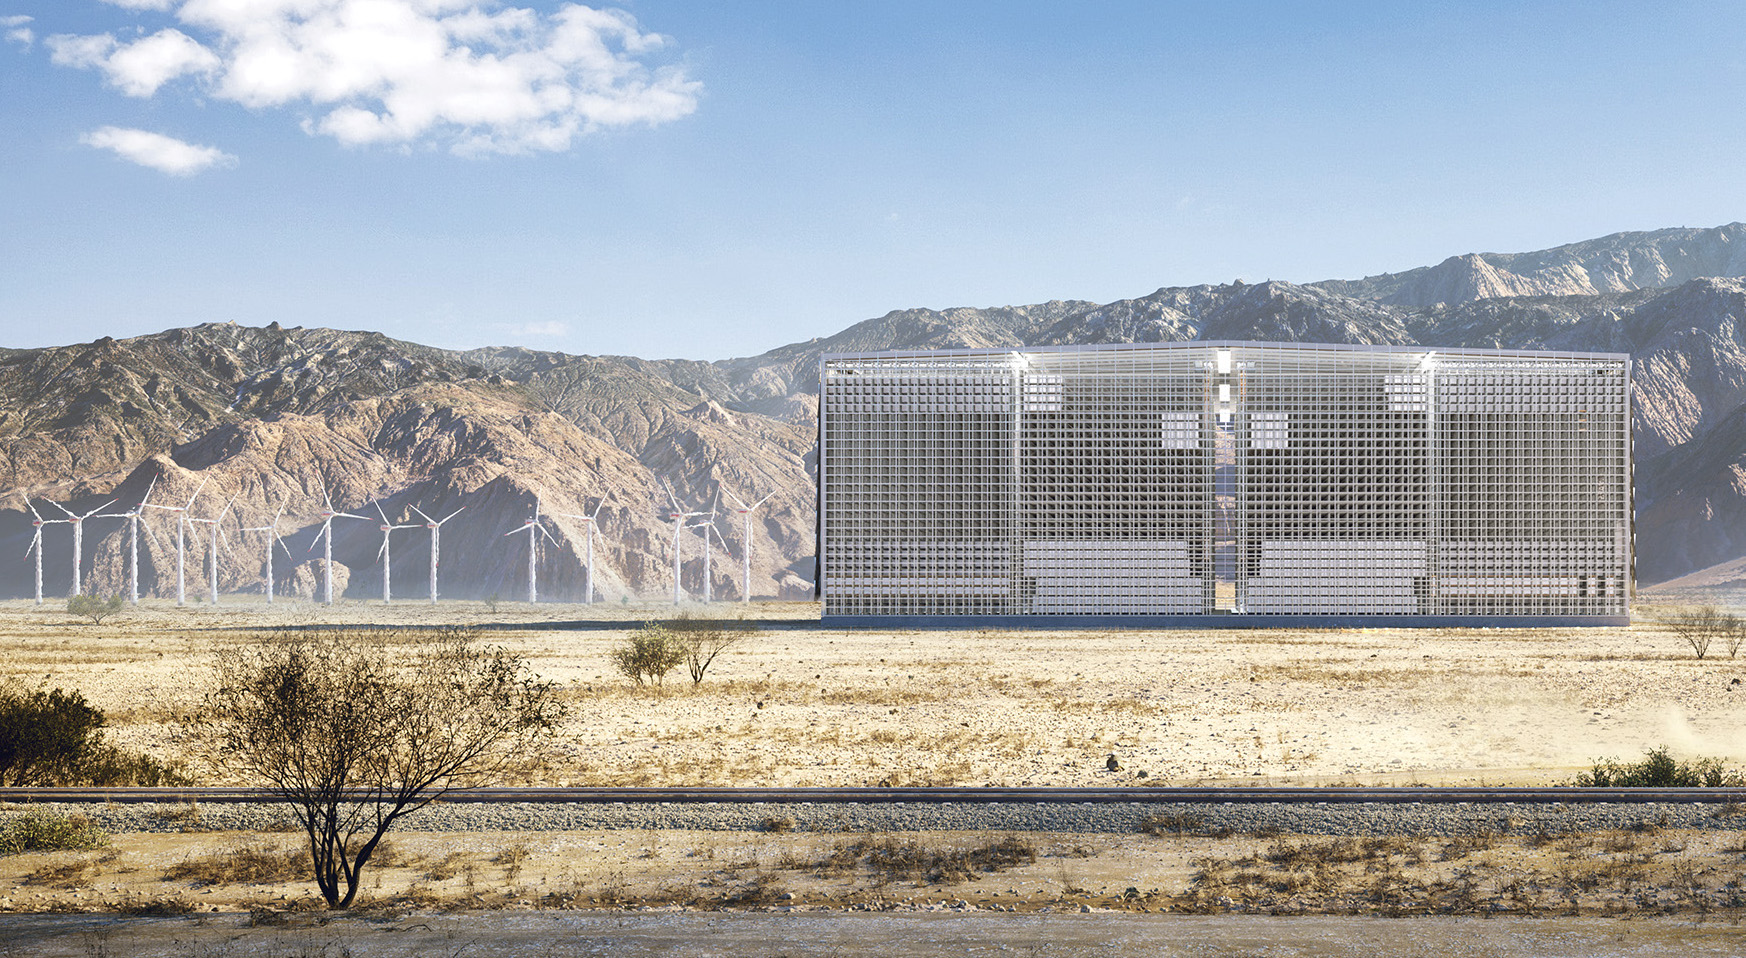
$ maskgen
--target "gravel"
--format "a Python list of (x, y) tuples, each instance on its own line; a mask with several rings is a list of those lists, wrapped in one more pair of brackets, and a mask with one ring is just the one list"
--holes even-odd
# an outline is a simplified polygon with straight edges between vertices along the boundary
[[(838, 832), (873, 831), (1009, 831), (1127, 833), (1145, 830), (1148, 822), (1171, 831), (1252, 833), (1267, 831), (1313, 835), (1392, 835), (1557, 834), (1577, 831), (1644, 828), (1746, 830), (1746, 811), (1735, 805), (1680, 803), (1650, 804), (1566, 804), (1462, 803), (1455, 804), (1185, 803), (1065, 804), (1025, 803), (951, 804), (901, 803), (879, 804), (578, 803), (556, 804), (502, 803), (433, 805), (402, 820), (397, 830), (436, 832), (502, 832), (643, 829), (740, 830)], [(0, 806), (0, 817), (31, 807), (84, 816), (110, 832), (245, 831), (300, 830), (282, 804), (44, 804)]]

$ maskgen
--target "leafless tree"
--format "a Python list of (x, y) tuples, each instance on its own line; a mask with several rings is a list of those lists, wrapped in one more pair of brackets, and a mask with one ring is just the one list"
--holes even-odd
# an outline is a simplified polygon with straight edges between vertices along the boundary
[(672, 630), (694, 685), (700, 685), (713, 661), (721, 652), (740, 641), (747, 633), (743, 623), (728, 624), (715, 619), (693, 619), (686, 615), (682, 615), (672, 623)]
[(385, 835), (398, 820), (455, 790), (500, 782), (519, 758), (555, 725), (564, 713), (553, 684), (536, 678), (518, 653), (474, 643), (471, 632), (449, 630), (429, 636), (339, 630), (317, 633), (271, 634), (219, 654), (214, 685), (207, 698), (209, 739), (220, 758), (287, 802), (306, 831), (319, 890), (330, 908), (345, 909), (355, 901), (361, 872)]
[(1722, 638), (1733, 656), (1740, 646), (1742, 633), (1746, 627), (1738, 617), (1710, 606), (1675, 609), (1658, 616), (1659, 621), (1689, 644), (1698, 660), (1704, 659), (1715, 639)]

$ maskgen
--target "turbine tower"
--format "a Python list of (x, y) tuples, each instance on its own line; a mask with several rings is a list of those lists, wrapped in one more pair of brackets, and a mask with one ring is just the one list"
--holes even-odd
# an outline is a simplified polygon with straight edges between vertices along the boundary
[(586, 532), (584, 604), (594, 604), (595, 598), (594, 555), (593, 538), (598, 516), (607, 501), (604, 495), (592, 514), (566, 514), (560, 513), (552, 514), (581, 520), (585, 525)]
[(540, 517), (537, 498), (532, 516), (525, 524), (505, 533), (505, 537), (524, 531), (529, 531), (528, 582), (528, 602), (537, 603), (537, 589), (536, 582), (537, 566), (536, 562), (538, 538), (534, 533), (542, 534), (556, 545), (556, 539), (551, 536), (539, 522)]
[(438, 596), (438, 576), (440, 545), (440, 527), (466, 507), (458, 508), (440, 520), (434, 520), (413, 505), (412, 510), (425, 520), (425, 527), (430, 530), (429, 594), (430, 602), (436, 604)]
[(712, 541), (709, 535), (713, 532), (716, 538), (722, 541), (725, 549), (726, 544), (715, 524), (713, 514), (710, 519), (690, 524), (687, 528), (698, 529), (702, 530), (701, 534), (704, 541), (704, 589), (703, 600), (706, 605), (713, 601), (712, 577)]
[(285, 504), (282, 504), (269, 525), (244, 528), (240, 531), (263, 531), (269, 533), (265, 570), (264, 587), (267, 604), (271, 605), (274, 601), (273, 547), (276, 543), (289, 559), (293, 559), (292, 555), (282, 541), (282, 534), (278, 528), (285, 509)]
[(743, 517), (744, 530), (742, 547), (744, 583), (742, 601), (749, 604), (751, 596), (751, 571), (750, 567), (751, 537), (751, 518), (752, 512), (769, 500), (775, 493), (773, 492), (749, 506), (729, 490), (724, 489), (739, 507), (736, 511)]
[(130, 603), (137, 606), (139, 600), (138, 577), (138, 546), (139, 528), (144, 525), (154, 547), (156, 542), (149, 525), (143, 522), (143, 509), (148, 506), (150, 493), (155, 486), (156, 476), (154, 476), (140, 502), (127, 512), (116, 514), (104, 514), (100, 517), (126, 518), (129, 522), (129, 569)]
[(73, 528), (73, 558), (72, 589), (70, 596), (82, 595), (81, 571), (82, 557), (82, 522), (96, 515), (103, 509), (117, 501), (113, 499), (101, 506), (81, 515), (75, 514), (59, 503), (48, 500), (68, 516), (68, 520)]
[[(331, 524), (334, 518), (347, 518), (367, 520), (367, 517), (350, 514), (336, 511), (327, 492), (324, 487), (324, 509), (316, 516), (322, 520), (322, 527), (316, 538), (322, 540), (324, 547), (323, 559), (324, 579), (324, 604), (332, 606), (333, 602), (331, 569), (332, 559), (331, 539), (332, 535)], [(316, 542), (312, 541), (309, 551), (313, 551)]]
[(216, 518), (204, 519), (188, 518), (189, 523), (209, 524), (211, 528), (209, 544), (208, 567), (210, 590), (210, 602), (215, 607), (218, 603), (219, 574), (218, 567), (220, 543), (222, 539), (225, 550), (234, 553), (229, 546), (227, 537), (223, 534), (220, 524), (233, 506), (235, 501), (234, 496)]
[(163, 505), (145, 503), (142, 507), (157, 508), (176, 513), (177, 519), (177, 603), (179, 607), (185, 604), (185, 535), (188, 511), (204, 486), (207, 479), (203, 478), (194, 493), (183, 506)]
[(383, 601), (385, 605), (391, 603), (390, 569), (390, 560), (391, 556), (389, 542), (392, 530), (416, 528), (416, 525), (399, 525), (391, 523), (387, 518), (379, 500), (376, 504), (382, 523), (379, 527), (383, 534), (383, 543), (379, 553), (383, 568)]
[(26, 557), (30, 557), (34, 550), (35, 556), (35, 605), (39, 606), (43, 604), (42, 584), (43, 582), (42, 565), (43, 543), (42, 528), (46, 524), (65, 523), (69, 520), (44, 520), (27, 499), (26, 504), (33, 516), (32, 524), (35, 529), (31, 545), (27, 548)]
[(686, 519), (697, 517), (706, 514), (699, 512), (684, 512), (671, 488), (663, 482), (663, 487), (668, 493), (673, 509), (667, 516), (674, 522), (674, 538), (673, 542), (674, 560), (673, 580), (674, 584), (674, 602), (676, 606), (683, 602), (682, 580), (682, 533)]

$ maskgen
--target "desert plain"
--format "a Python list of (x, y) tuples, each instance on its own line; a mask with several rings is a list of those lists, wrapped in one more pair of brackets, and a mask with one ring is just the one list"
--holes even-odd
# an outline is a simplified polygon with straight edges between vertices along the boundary
[[(1634, 760), (1651, 748), (1746, 763), (1746, 661), (1717, 646), (1704, 659), (1646, 614), (1631, 628), (1119, 631), (823, 630), (813, 603), (720, 604), (684, 612), (746, 626), (697, 685), (679, 668), (659, 687), (639, 687), (615, 672), (608, 654), (636, 628), (674, 617), (673, 605), (276, 603), (240, 596), (215, 606), (152, 601), (97, 626), (53, 605), (0, 603), (0, 677), (31, 686), (76, 688), (107, 713), (115, 742), (183, 763), (199, 783), (242, 784), (202, 750), (198, 717), (215, 650), (278, 628), (370, 627), (388, 651), (423, 627), (458, 626), (524, 654), (538, 674), (560, 684), (570, 713), (524, 781), (552, 785), (798, 785), (1556, 784), (1604, 757)], [(1380, 883), (1399, 882), (1506, 911), (1679, 909), (1697, 884), (1738, 901), (1746, 854), (1740, 830), (1531, 837), (1342, 839), (1206, 834), (1168, 822), (1152, 835), (618, 831), (397, 834), (366, 882), (368, 900), (467, 908), (692, 906), (1192, 910), (1267, 900), (1286, 911), (1358, 910)], [(107, 849), (0, 857), (0, 910), (294, 910), (315, 900), (297, 865), (300, 835), (210, 831), (195, 806), (175, 812), (178, 831), (113, 835)]]

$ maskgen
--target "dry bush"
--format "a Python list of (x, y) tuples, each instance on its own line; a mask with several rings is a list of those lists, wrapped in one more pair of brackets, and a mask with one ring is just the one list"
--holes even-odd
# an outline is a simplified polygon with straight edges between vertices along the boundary
[(242, 843), (216, 853), (185, 860), (166, 868), (161, 879), (165, 881), (185, 881), (197, 886), (244, 884), (278, 884), (304, 879), (313, 869), (308, 849), (280, 849), (257, 843)]
[(1663, 611), (1655, 615), (1656, 620), (1691, 647), (1697, 659), (1704, 659), (1714, 641), (1720, 638), (1729, 649), (1731, 658), (1736, 654), (1746, 633), (1746, 623), (1738, 617), (1711, 606), (1703, 606)]
[(99, 857), (80, 857), (65, 861), (47, 863), (22, 878), (22, 884), (37, 885), (59, 888), (71, 888), (83, 886), (88, 878), (102, 865), (114, 862), (119, 856), (112, 852)]
[(869, 836), (850, 843), (840, 844), (811, 866), (824, 874), (842, 874), (862, 864), (882, 881), (905, 880), (934, 884), (973, 880), (985, 873), (995, 873), (1037, 861), (1037, 851), (1029, 841), (1015, 834), (966, 848), (930, 845), (919, 841), (900, 841), (888, 836)]

